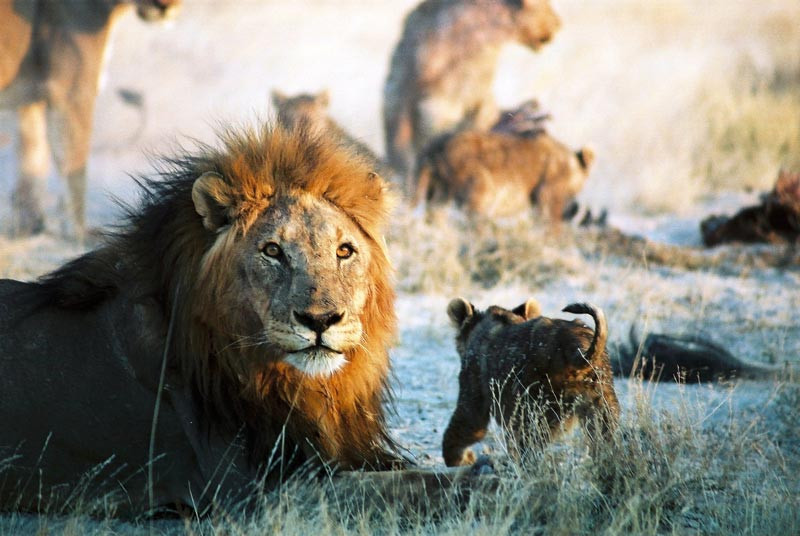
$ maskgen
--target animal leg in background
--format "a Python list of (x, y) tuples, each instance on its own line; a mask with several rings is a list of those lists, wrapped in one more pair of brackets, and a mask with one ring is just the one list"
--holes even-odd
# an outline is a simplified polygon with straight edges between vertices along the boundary
[(49, 162), (50, 152), (47, 139), (46, 104), (43, 100), (22, 106), (18, 109), (19, 129), (18, 160), (20, 168), (18, 182), (12, 196), (13, 212), (12, 233), (20, 235), (31, 235), (43, 231), (45, 221), (42, 204), (42, 200), (49, 171)]
[[(67, 97), (53, 98), (52, 106), (53, 114), (52, 135), (58, 140), (60, 147), (55, 152), (55, 158), (61, 174), (66, 180), (69, 198), (69, 204), (76, 237), (82, 241), (85, 230), (85, 202), (87, 179), (87, 165), (90, 149), (91, 126), (94, 107), (94, 99), (79, 99)], [(84, 87), (83, 91), (96, 91), (95, 87)]]

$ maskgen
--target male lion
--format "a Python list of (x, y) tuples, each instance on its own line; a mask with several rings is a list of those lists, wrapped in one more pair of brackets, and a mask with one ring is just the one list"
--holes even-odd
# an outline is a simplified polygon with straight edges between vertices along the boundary
[(408, 194), (414, 193), (410, 183), (415, 156), (431, 142), (436, 135), (459, 126), (472, 126), (485, 130), (496, 120), (497, 112), (491, 92), (498, 56), (503, 45), (509, 42), (518, 42), (534, 50), (551, 40), (561, 23), (547, 0), (425, 0), (406, 17), (402, 35), (393, 53), (384, 91), (384, 127), (387, 158), (391, 166), (406, 177)]
[(520, 212), (535, 204), (551, 222), (559, 222), (570, 203), (583, 187), (594, 160), (594, 151), (588, 146), (574, 152), (544, 131), (540, 122), (534, 122), (530, 129), (514, 133), (511, 128), (527, 128), (527, 123), (514, 124), (513, 117), (508, 121), (500, 121), (494, 131), (466, 130), (443, 136), (429, 146), (419, 159), (415, 202), (440, 203), (452, 201), (472, 213), (487, 215), (507, 215)]
[(577, 416), (584, 422), (594, 446), (600, 435), (607, 437), (615, 426), (619, 412), (608, 354), (605, 348), (607, 333), (605, 317), (600, 309), (589, 304), (573, 304), (563, 308), (566, 312), (591, 315), (596, 323), (594, 332), (579, 322), (541, 317), (537, 301), (530, 300), (511, 311), (494, 305), (481, 312), (462, 297), (450, 301), (447, 312), (457, 331), (456, 346), (461, 359), (458, 402), (443, 437), (443, 457), (448, 466), (472, 464), (476, 456), (468, 446), (484, 438), (491, 416), (508, 432), (512, 450), (521, 453), (534, 446), (541, 446)]
[(126, 8), (135, 4), (140, 17), (146, 20), (162, 19), (175, 12), (181, 0), (90, 0), (72, 1), (29, 0), (25, 1), (0, 0), (0, 108), (17, 109), (21, 139), (18, 151), (19, 177), (13, 196), (13, 212), (12, 231), (18, 235), (36, 234), (44, 230), (45, 220), (41, 198), (48, 172), (49, 159), (48, 138), (59, 143), (55, 154), (59, 169), (67, 183), (76, 235), (82, 237), (85, 224), (86, 167), (89, 153), (93, 111), (104, 52), (113, 23)]
[(325, 137), (303, 129), (265, 126), (256, 131), (224, 132), (220, 148), (203, 147), (199, 152), (167, 160), (159, 179), (142, 179), (142, 205), (129, 211), (126, 224), (103, 244), (32, 284), (0, 279), (0, 444), (9, 450), (0, 456), (7, 463), (0, 488), (0, 507), (34, 510), (69, 503), (83, 486), (90, 498), (114, 490), (121, 492), (121, 510), (134, 512), (179, 502), (201, 510), (214, 501), (245, 497), (256, 489), (269, 489), (302, 467), (319, 467), (324, 462), (340, 469), (385, 469), (404, 464), (387, 432), (383, 404), (388, 399), (389, 347), (395, 332), (394, 294), (382, 231), (390, 204), (385, 185), (363, 158)]

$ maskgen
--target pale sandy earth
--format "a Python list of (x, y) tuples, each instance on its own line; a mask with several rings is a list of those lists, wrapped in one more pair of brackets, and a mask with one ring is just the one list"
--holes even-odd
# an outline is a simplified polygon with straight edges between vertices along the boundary
[[(117, 211), (108, 194), (131, 201), (134, 189), (127, 174), (149, 170), (145, 152), (168, 152), (187, 136), (211, 142), (214, 121), (246, 121), (269, 116), (269, 91), (276, 87), (290, 93), (331, 88), (332, 115), (349, 130), (382, 153), (381, 88), (403, 16), (414, 0), (277, 2), (188, 0), (182, 14), (167, 26), (144, 25), (131, 14), (117, 28), (104, 87), (97, 102), (88, 205), (90, 225), (112, 224)], [(660, 185), (687, 170), (686, 162), (666, 158), (672, 147), (697, 142), (698, 130), (683, 117), (698, 84), (745, 56), (757, 67), (771, 61), (754, 28), (735, 37), (724, 31), (728, 18), (741, 17), (749, 4), (782, 12), (800, 22), (800, 9), (783, 2), (707, 2), (706, 10), (722, 12), (713, 44), (704, 42), (705, 22), (692, 24), (687, 3), (673, 2), (677, 9), (663, 8), (663, 17), (687, 17), (689, 39), (676, 40), (667, 32), (651, 32), (652, 14), (620, 16), (615, 29), (597, 23), (608, 2), (553, 1), (566, 24), (553, 43), (536, 56), (515, 46), (505, 52), (495, 90), (502, 105), (511, 105), (535, 94), (554, 115), (553, 131), (571, 147), (593, 142), (600, 158), (580, 201), (591, 206), (611, 208), (611, 223), (657, 240), (686, 245), (699, 245), (698, 221), (710, 212), (730, 211), (757, 198), (754, 192), (728, 191), (667, 213), (642, 209), (640, 200)], [(800, 271), (766, 269), (735, 276), (709, 271), (693, 272), (612, 259), (574, 260), (586, 270), (552, 278), (543, 289), (533, 283), (480, 291), (466, 281), (462, 293), (479, 305), (517, 305), (532, 295), (541, 301), (546, 314), (553, 316), (570, 301), (590, 300), (605, 308), (613, 341), (623, 340), (632, 323), (649, 330), (708, 333), (740, 357), (759, 362), (800, 364)], [(456, 398), (458, 362), (445, 312), (450, 295), (399, 293), (400, 341), (392, 353), (396, 375), (397, 415), (391, 419), (394, 437), (425, 465), (441, 464), (439, 441)], [(751, 382), (732, 386), (647, 386), (654, 408), (668, 412), (688, 405), (702, 426), (714, 427), (733, 419), (769, 421), (774, 413), (775, 386), (767, 382)], [(51, 233), (46, 236), (19, 242), (0, 237), (0, 276), (31, 280), (81, 250), (60, 236), (61, 185), (54, 176), (50, 183)], [(11, 181), (15, 168), (11, 116), (0, 114), (0, 231), (7, 223)], [(115, 92), (119, 87), (143, 92), (147, 106), (143, 115), (120, 101)], [(625, 412), (635, 391), (627, 380), (616, 382)], [(700, 60), (685, 66), (680, 59), (695, 51)], [(665, 185), (662, 191), (682, 196)], [(486, 448), (499, 448), (490, 438)]]

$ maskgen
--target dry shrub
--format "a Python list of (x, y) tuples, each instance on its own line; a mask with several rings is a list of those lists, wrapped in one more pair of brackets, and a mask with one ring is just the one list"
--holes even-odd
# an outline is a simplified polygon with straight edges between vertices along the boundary
[(397, 209), (388, 237), (392, 261), (397, 272), (398, 290), (409, 292), (439, 292), (456, 295), (471, 286), (486, 288), (522, 281), (533, 288), (539, 288), (556, 278), (585, 269), (584, 261), (575, 245), (573, 235), (568, 228), (557, 229), (547, 226), (533, 212), (503, 219), (481, 218), (470, 218), (452, 207), (436, 207), (424, 214), (404, 206)]

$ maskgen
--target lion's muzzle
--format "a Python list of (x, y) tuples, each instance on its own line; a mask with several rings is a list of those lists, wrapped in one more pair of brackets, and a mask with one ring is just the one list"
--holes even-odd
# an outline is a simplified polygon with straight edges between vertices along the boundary
[(329, 376), (343, 367), (346, 363), (345, 351), (351, 348), (360, 336), (360, 323), (349, 322), (346, 312), (306, 310), (302, 312), (292, 310), (292, 331), (295, 337), (294, 348), (286, 354), (285, 361), (307, 374)]
[(302, 325), (309, 328), (317, 334), (318, 345), (323, 332), (333, 325), (338, 323), (343, 319), (344, 314), (331, 311), (319, 314), (315, 314), (310, 312), (299, 313), (293, 310), (293, 315), (296, 321)]

